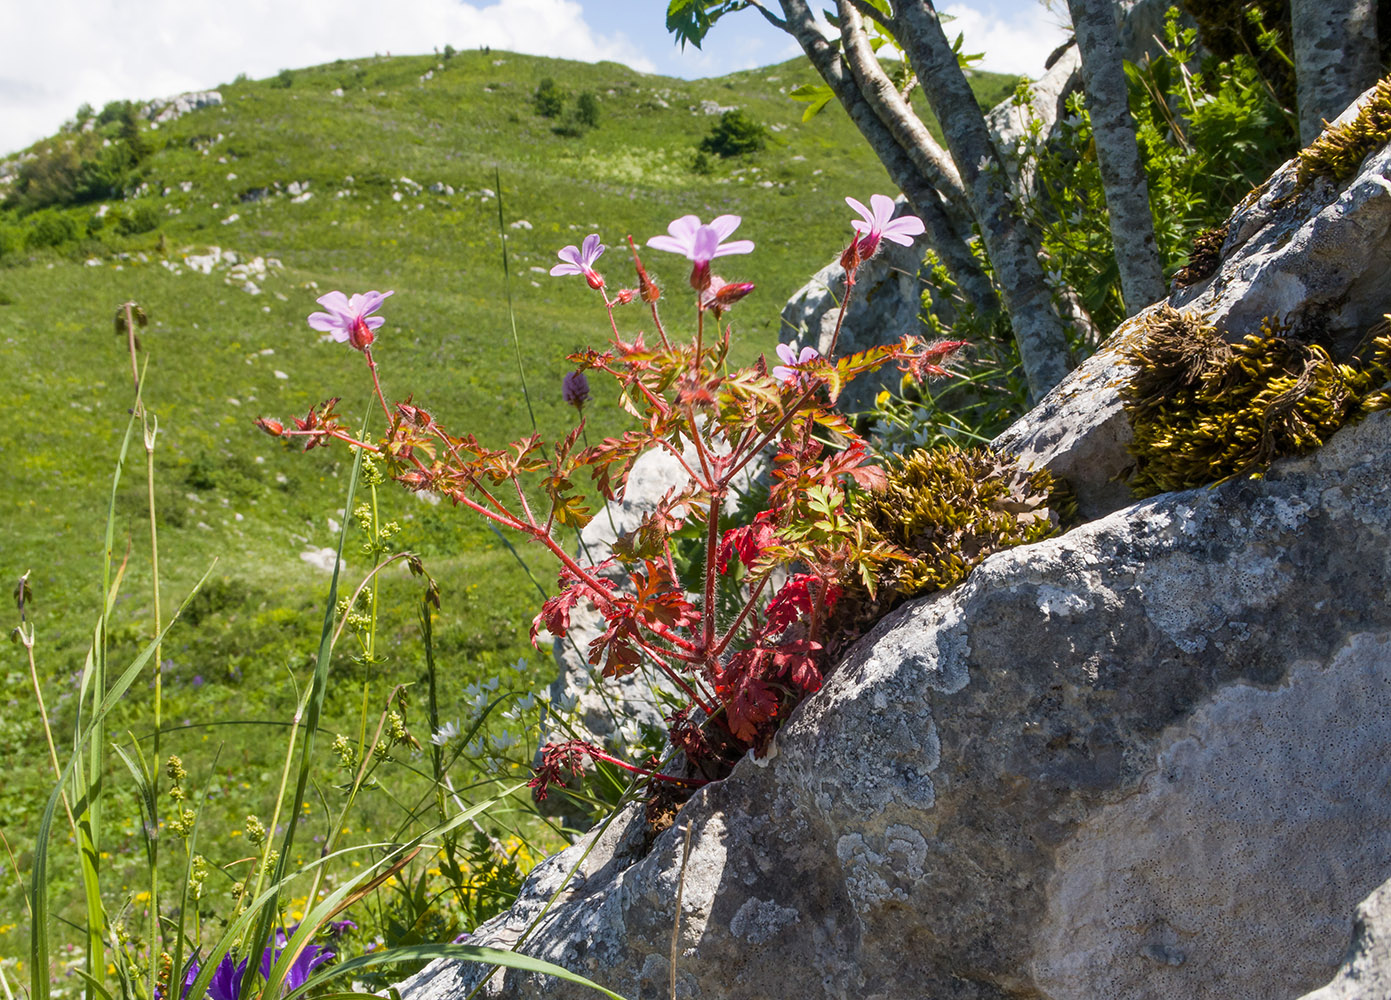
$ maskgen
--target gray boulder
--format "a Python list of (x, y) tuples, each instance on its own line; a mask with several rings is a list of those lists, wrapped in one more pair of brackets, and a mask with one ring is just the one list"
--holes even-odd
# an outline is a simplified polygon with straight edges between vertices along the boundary
[[(727, 780), (700, 790), (647, 852), (637, 808), (535, 870), (514, 909), (479, 928), (474, 943), (511, 945), (555, 892), (560, 897), (529, 937), (525, 951), (591, 977), (630, 998), (668, 996), (673, 953), (679, 997), (1189, 998), (1294, 997), (1328, 980), (1340, 964), (1354, 905), (1391, 874), (1391, 524), (1391, 414), (1376, 414), (1311, 456), (1279, 463), (1267, 476), (1140, 502), (1050, 541), (990, 556), (960, 588), (906, 605), (880, 623), (778, 735), (767, 758), (743, 760)], [(401, 986), (408, 1000), (458, 997), (482, 970), (438, 962)], [(511, 972), (489, 982), (485, 996), (580, 997), (583, 990)]]
[[(1355, 905), (1391, 878), (1391, 486), (1391, 413), (1377, 413), (1308, 456), (1277, 462), (1265, 475), (1130, 503), (1111, 481), (1126, 465), (1117, 389), (1127, 376), (1118, 349), (1141, 328), (1136, 318), (1001, 441), (1071, 476), (1095, 518), (1061, 537), (991, 556), (958, 588), (907, 604), (879, 623), (781, 729), (764, 759), (745, 758), (725, 781), (702, 788), (651, 843), (635, 806), (534, 870), (513, 909), (477, 929), (475, 944), (513, 945), (590, 977), (629, 997), (754, 998), (801, 997), (1123, 1000), (1294, 998), (1329, 982), (1318, 999), (1380, 996), (1382, 893), (1363, 906), (1358, 950), (1340, 974)], [(1391, 150), (1378, 152), (1351, 181), (1294, 192), (1284, 170), (1237, 212), (1218, 272), (1173, 300), (1183, 308), (1209, 310), (1234, 330), (1266, 309), (1312, 310), (1336, 335), (1391, 307), (1383, 281), (1391, 224), (1384, 178), (1391, 174)], [(438, 961), (400, 987), (407, 1000), (461, 997), (487, 970)], [(482, 993), (494, 997), (579, 997), (585, 992), (541, 977), (496, 973)]]
[(163, 124), (174, 120), (187, 113), (207, 107), (220, 106), (223, 102), (220, 92), (215, 91), (185, 93), (167, 99), (150, 102), (141, 109), (142, 116), (155, 124)]

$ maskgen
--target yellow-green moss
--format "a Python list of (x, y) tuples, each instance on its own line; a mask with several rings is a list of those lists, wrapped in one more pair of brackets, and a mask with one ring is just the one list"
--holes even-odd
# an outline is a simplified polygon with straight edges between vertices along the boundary
[(1391, 139), (1391, 77), (1379, 81), (1372, 96), (1353, 120), (1342, 126), (1325, 130), (1321, 136), (1299, 153), (1296, 170), (1297, 190), (1302, 190), (1319, 177), (1327, 177), (1335, 181), (1345, 180), (1357, 171), (1362, 161), (1369, 153), (1382, 147)]
[(1121, 392), (1134, 434), (1131, 450), (1137, 462), (1130, 484), (1138, 497), (1200, 486), (1265, 467), (1274, 458), (1306, 451), (1323, 444), (1338, 428), (1388, 404), (1387, 381), (1391, 374), (1391, 327), (1382, 326), (1357, 355), (1344, 362), (1334, 361), (1323, 347), (1297, 342), (1271, 322), (1239, 343), (1228, 344), (1213, 326), (1165, 307), (1154, 314), (1127, 358), (1139, 371)]
[(1061, 523), (1075, 513), (1075, 502), (1047, 471), (1025, 472), (1011, 459), (984, 448), (963, 449), (946, 447), (912, 452), (889, 467), (887, 488), (862, 496), (856, 510), (872, 537), (892, 543), (908, 558), (890, 564), (880, 578), (880, 602), (912, 596), (958, 584), (982, 559), (996, 551), (1055, 535)]

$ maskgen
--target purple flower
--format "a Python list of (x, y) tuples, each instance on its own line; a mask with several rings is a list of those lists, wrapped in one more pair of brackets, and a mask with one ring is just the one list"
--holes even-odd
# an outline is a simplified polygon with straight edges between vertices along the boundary
[[(335, 957), (335, 953), (313, 944), (307, 944), (295, 959), (282, 981), (282, 993), (289, 993), (304, 985), (312, 971), (320, 965)], [(268, 977), (272, 967), (281, 954), (281, 949), (266, 948), (261, 963), (261, 973), (263, 977)]]
[(795, 382), (800, 374), (792, 366), (799, 366), (820, 357), (819, 352), (814, 348), (809, 346), (802, 348), (799, 354), (791, 344), (779, 344), (776, 349), (778, 356), (783, 360), (784, 365), (775, 366), (771, 372), (772, 376), (782, 382)]
[(351, 930), (356, 930), (358, 926), (352, 919), (345, 919), (340, 921), (330, 921), (327, 926), (330, 934), (333, 938), (338, 939)]
[(562, 396), (564, 401), (580, 410), (589, 399), (590, 389), (587, 377), (580, 369), (567, 373), (564, 377), (562, 383)]
[(592, 289), (598, 290), (604, 287), (604, 280), (593, 268), (594, 263), (606, 250), (598, 234), (591, 234), (584, 239), (582, 247), (568, 245), (556, 253), (563, 263), (553, 266), (550, 272), (551, 276), (583, 275)]
[(687, 215), (673, 221), (668, 228), (669, 235), (652, 237), (646, 244), (656, 249), (681, 254), (693, 262), (691, 284), (698, 291), (704, 291), (709, 285), (709, 262), (716, 257), (752, 252), (755, 244), (749, 240), (739, 240), (726, 244), (722, 243), (740, 226), (741, 218), (735, 215), (721, 215), (705, 226), (696, 215)]
[[(248, 964), (246, 960), (237, 963), (230, 951), (222, 957), (210, 980), (206, 996), (212, 1000), (239, 1000), (242, 981)], [(200, 971), (200, 964), (195, 956), (189, 962), (182, 986), (181, 1000), (186, 1000), (189, 992)]]
[(859, 260), (867, 260), (876, 252), (881, 238), (905, 246), (911, 245), (915, 236), (924, 232), (924, 224), (918, 217), (909, 215), (894, 219), (895, 203), (893, 199), (881, 194), (873, 194), (870, 200), (872, 209), (868, 209), (856, 199), (849, 197), (845, 199), (848, 205), (862, 216), (862, 220), (852, 220), (851, 226), (859, 234), (856, 245)]
[(374, 291), (353, 295), (350, 299), (340, 291), (335, 290), (315, 300), (328, 311), (312, 313), (308, 318), (308, 323), (313, 329), (328, 333), (337, 342), (348, 341), (357, 350), (366, 350), (374, 340), (375, 333), (385, 322), (385, 318), (370, 315), (380, 308), (386, 297), (393, 295), (392, 291), (381, 293)]

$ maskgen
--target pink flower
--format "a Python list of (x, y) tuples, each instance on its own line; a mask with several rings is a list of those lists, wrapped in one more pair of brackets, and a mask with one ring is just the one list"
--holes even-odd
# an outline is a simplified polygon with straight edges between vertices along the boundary
[(582, 247), (570, 245), (563, 248), (556, 254), (563, 263), (553, 266), (550, 272), (551, 276), (581, 275), (585, 277), (591, 288), (598, 290), (604, 286), (604, 280), (593, 268), (594, 262), (606, 251), (606, 246), (599, 242), (600, 238), (598, 234), (591, 234), (584, 239)]
[(340, 291), (334, 290), (316, 300), (328, 312), (314, 312), (308, 318), (308, 323), (313, 329), (328, 333), (337, 342), (348, 341), (357, 350), (366, 350), (374, 341), (375, 333), (385, 322), (384, 317), (370, 315), (380, 308), (386, 297), (393, 295), (392, 291), (381, 293), (374, 291), (353, 295), (350, 299)]
[(911, 245), (914, 237), (924, 232), (924, 224), (918, 217), (909, 215), (894, 219), (895, 203), (893, 199), (881, 194), (873, 194), (870, 200), (872, 209), (868, 209), (856, 199), (849, 197), (845, 199), (848, 205), (862, 216), (862, 220), (851, 220), (852, 228), (859, 234), (856, 246), (859, 260), (867, 260), (876, 252), (881, 238), (905, 246)]
[(693, 262), (691, 284), (698, 291), (704, 291), (709, 285), (710, 261), (717, 257), (751, 252), (755, 244), (749, 240), (739, 240), (726, 244), (722, 243), (740, 226), (741, 218), (735, 215), (718, 216), (705, 226), (696, 215), (687, 215), (673, 221), (668, 228), (669, 235), (652, 237), (646, 244), (653, 248), (682, 255)]
[(784, 365), (775, 366), (771, 372), (772, 376), (782, 382), (795, 382), (800, 375), (793, 366), (799, 366), (820, 357), (819, 353), (815, 348), (808, 346), (801, 349), (799, 354), (791, 344), (779, 344), (776, 348), (777, 355), (784, 361)]

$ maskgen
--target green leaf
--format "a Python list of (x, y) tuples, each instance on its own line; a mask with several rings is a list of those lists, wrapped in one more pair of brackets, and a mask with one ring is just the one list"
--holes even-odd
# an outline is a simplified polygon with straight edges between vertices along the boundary
[(293, 1000), (330, 979), (377, 965), (402, 962), (425, 961), (441, 958), (478, 962), (552, 976), (562, 980), (591, 988), (615, 1000), (625, 1000), (621, 996), (581, 976), (554, 964), (512, 951), (480, 946), (448, 944), (424, 944), (396, 948), (366, 955), (329, 967), (325, 971), (286, 996), (284, 1000)]
[(789, 92), (789, 96), (795, 100), (808, 103), (808, 107), (803, 111), (802, 122), (808, 121), (820, 112), (835, 95), (831, 87), (824, 84), (804, 84)]

